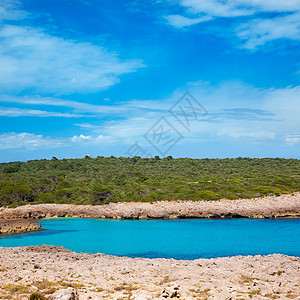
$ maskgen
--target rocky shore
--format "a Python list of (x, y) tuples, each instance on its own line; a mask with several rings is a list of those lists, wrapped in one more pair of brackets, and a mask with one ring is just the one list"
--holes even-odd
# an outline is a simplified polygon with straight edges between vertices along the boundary
[(126, 202), (112, 203), (94, 206), (90, 205), (54, 204), (27, 205), (14, 208), (0, 208), (0, 218), (9, 219), (14, 218), (31, 219), (35, 219), (55, 217), (81, 217), (104, 218), (144, 219), (171, 218), (235, 218), (239, 217), (254, 218), (296, 218), (300, 217), (300, 193), (295, 193), (278, 196), (270, 196), (262, 198), (233, 200), (228, 200), (224, 199), (217, 201), (174, 201), (144, 202)]
[(41, 229), (41, 226), (39, 222), (34, 220), (22, 220), (24, 219), (18, 220), (10, 220), (0, 219), (0, 235), (3, 234), (13, 234), (26, 232), (31, 231), (36, 231)]
[(276, 254), (264, 256), (239, 256), (226, 258), (204, 259), (199, 259), (191, 261), (168, 259), (152, 259), (120, 257), (98, 254), (76, 253), (60, 247), (42, 245), (44, 246), (36, 246), (12, 248), (0, 248), (0, 299), (28, 299), (31, 293), (39, 293), (50, 299), (141, 299), (251, 299), (299, 299), (300, 293), (300, 258), (293, 257)]
[[(199, 259), (191, 261), (168, 259), (154, 259), (119, 257), (101, 254), (75, 253), (61, 247), (44, 245), (12, 248), (0, 248), (0, 299), (28, 299), (33, 292), (43, 295), (49, 300), (124, 299), (136, 300), (157, 299), (274, 299), (300, 299), (300, 258), (276, 254), (264, 256), (243, 256), (209, 259)], [(85, 205), (53, 204), (28, 205), (15, 208), (0, 208), (0, 233), (8, 234), (40, 229), (40, 224), (35, 219), (54, 217), (132, 218), (224, 218), (241, 217), (264, 218), (291, 218), (300, 217), (300, 193), (289, 195), (251, 199), (210, 201), (166, 201), (150, 203), (114, 203), (98, 206)]]

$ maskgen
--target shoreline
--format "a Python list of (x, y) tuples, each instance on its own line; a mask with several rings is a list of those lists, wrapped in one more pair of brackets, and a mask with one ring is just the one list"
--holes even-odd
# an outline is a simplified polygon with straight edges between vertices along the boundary
[(231, 200), (223, 199), (215, 201), (168, 201), (146, 202), (119, 202), (93, 206), (89, 205), (61, 204), (30, 204), (13, 208), (0, 207), (0, 218), (5, 219), (35, 219), (59, 217), (75, 217), (125, 219), (150, 219), (205, 218), (300, 218), (300, 192), (291, 194), (285, 194), (278, 196), (269, 196), (261, 198)]
[[(278, 254), (247, 256), (236, 256), (188, 260), (157, 258), (134, 258), (101, 254), (77, 253), (60, 246), (40, 246), (14, 247), (0, 247), (0, 298), (11, 299), (28, 299), (32, 293), (42, 294), (49, 300), (61, 299), (61, 295), (66, 295), (67, 299), (81, 300), (96, 299), (126, 299), (135, 300), (158, 299), (247, 299), (294, 299), (300, 296), (300, 257)], [(162, 219), (197, 218), (300, 218), (300, 193), (252, 199), (207, 201), (165, 201), (149, 203), (112, 203), (99, 206), (63, 204), (46, 204), (21, 206), (16, 208), (0, 208), (0, 217), (3, 222), (34, 222), (40, 224), (37, 220), (42, 218), (71, 217), (126, 219)]]
[(73, 293), (78, 294), (80, 300), (91, 299), (195, 299), (251, 299), (274, 298), (286, 299), (297, 298), (300, 294), (299, 278), (300, 274), (300, 258), (281, 254), (246, 256), (239, 256), (205, 259), (188, 260), (135, 258), (114, 256), (101, 254), (77, 253), (58, 246), (43, 246), (36, 246), (9, 248), (0, 248), (0, 297), (17, 297), (17, 299), (28, 299), (30, 293), (37, 292), (43, 294), (49, 299), (61, 299), (54, 296), (58, 293)]

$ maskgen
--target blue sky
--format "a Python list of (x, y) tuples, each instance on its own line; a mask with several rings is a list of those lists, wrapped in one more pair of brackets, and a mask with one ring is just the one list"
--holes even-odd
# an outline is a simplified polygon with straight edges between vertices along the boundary
[[(200, 0), (1, 0), (0, 5), (0, 161), (10, 161), (57, 157), (61, 158), (91, 156), (170, 155), (177, 157), (287, 157), (299, 158), (300, 130), (300, 0), (238, 0), (232, 1)], [(192, 110), (187, 103), (191, 101), (205, 109)], [(173, 116), (169, 109), (176, 104), (177, 111)], [(180, 118), (186, 118), (187, 126), (180, 122)], [(177, 102), (187, 91), (191, 94)]]

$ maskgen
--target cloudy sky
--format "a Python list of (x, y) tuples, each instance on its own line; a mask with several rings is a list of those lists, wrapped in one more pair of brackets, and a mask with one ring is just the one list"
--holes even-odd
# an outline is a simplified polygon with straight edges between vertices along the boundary
[(169, 155), (176, 157), (290, 157), (299, 158), (300, 151), (300, 0), (71, 0), (0, 0), (0, 161), (10, 161), (57, 157), (82, 157), (86, 155), (121, 156), (138, 155), (142, 156)]

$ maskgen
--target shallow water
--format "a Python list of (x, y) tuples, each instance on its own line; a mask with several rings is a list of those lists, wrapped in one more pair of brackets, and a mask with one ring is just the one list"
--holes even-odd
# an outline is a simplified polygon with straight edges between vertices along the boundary
[(9, 247), (46, 244), (51, 245), (60, 245), (77, 252), (101, 253), (134, 257), (190, 259), (220, 257), (227, 256), (281, 253), (289, 255), (300, 256), (300, 219), (278, 219), (274, 220), (258, 219), (252, 219), (192, 220), (119, 220), (97, 219), (63, 218), (41, 220), (43, 231), (39, 232), (0, 237), (0, 246)]

